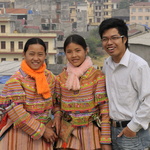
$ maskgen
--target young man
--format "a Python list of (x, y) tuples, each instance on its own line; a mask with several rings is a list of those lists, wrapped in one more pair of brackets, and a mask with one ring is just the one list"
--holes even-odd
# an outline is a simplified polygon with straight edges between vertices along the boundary
[(104, 64), (103, 71), (106, 76), (106, 85), (109, 102), (110, 116), (111, 120), (112, 138), (113, 150), (142, 150), (150, 146), (150, 135), (149, 131), (150, 113), (150, 69), (146, 61), (140, 57), (130, 52), (128, 48), (128, 28), (123, 20), (114, 18), (109, 19), (105, 20), (100, 24), (99, 28), (99, 32), (102, 42), (103, 47), (110, 57), (106, 59)]

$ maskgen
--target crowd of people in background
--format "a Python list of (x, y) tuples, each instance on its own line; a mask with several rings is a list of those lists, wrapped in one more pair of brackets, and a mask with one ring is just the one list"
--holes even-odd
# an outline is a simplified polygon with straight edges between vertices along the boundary
[(50, 71), (46, 69), (45, 59), (47, 54), (46, 46), (43, 40), (39, 38), (32, 38), (27, 41), (24, 47), (23, 54), (23, 59), (21, 63), (20, 68), (6, 83), (0, 96), (0, 149), (3, 150), (143, 150), (150, 147), (150, 132), (149, 128), (150, 116), (150, 88), (148, 88), (150, 84), (150, 69), (148, 63), (143, 59), (130, 51), (128, 44), (128, 28), (126, 24), (122, 19), (111, 18), (103, 21), (99, 26), (99, 33), (103, 48), (110, 56), (105, 61), (102, 70), (93, 68), (93, 63), (88, 53), (87, 45), (85, 39), (81, 36), (77, 34), (72, 34), (67, 37), (64, 43), (64, 51), (66, 56), (67, 62), (66, 66), (60, 74), (56, 76)]

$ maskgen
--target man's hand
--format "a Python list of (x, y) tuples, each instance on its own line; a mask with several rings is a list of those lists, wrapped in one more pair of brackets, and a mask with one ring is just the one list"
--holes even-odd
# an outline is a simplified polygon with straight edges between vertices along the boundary
[(117, 137), (121, 137), (123, 135), (127, 137), (135, 137), (136, 136), (136, 132), (131, 131), (128, 127), (125, 127)]

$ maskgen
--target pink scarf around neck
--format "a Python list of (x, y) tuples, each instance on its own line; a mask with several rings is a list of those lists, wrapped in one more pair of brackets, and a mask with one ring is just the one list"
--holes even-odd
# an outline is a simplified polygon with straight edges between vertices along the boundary
[(88, 68), (92, 66), (92, 64), (93, 64), (91, 59), (88, 55), (85, 60), (79, 67), (75, 67), (71, 64), (69, 62), (67, 63), (67, 67), (68, 77), (66, 82), (66, 86), (68, 90), (72, 90), (71, 89), (75, 91), (80, 89), (80, 85), (79, 78), (86, 72)]

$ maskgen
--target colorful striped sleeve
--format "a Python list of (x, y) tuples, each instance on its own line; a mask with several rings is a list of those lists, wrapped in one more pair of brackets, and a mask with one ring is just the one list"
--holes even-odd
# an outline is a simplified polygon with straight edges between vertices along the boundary
[(37, 139), (41, 138), (41, 137), (44, 133), (45, 129), (45, 125), (41, 123), (35, 119), (24, 109), (22, 104), (18, 105), (17, 105), (12, 108), (8, 113), (9, 118), (14, 122), (14, 127), (22, 129), (23, 131), (30, 135), (33, 139), (37, 140)]
[(108, 106), (108, 102), (101, 104), (100, 107), (100, 111), (101, 117), (100, 115), (101, 121), (101, 136), (100, 143), (103, 144), (111, 144), (111, 139), (110, 124), (109, 112), (108, 109), (109, 111)]
[(1, 97), (0, 104), (1, 105), (7, 108), (8, 107), (13, 103), (14, 103), (14, 106), (8, 111), (8, 115), (11, 120), (13, 121), (14, 127), (22, 129), (25, 132), (31, 136), (35, 140), (40, 138), (43, 134), (45, 130), (45, 125), (41, 123), (37, 120), (31, 116), (31, 114), (26, 111), (23, 106), (25, 102), (26, 98), (25, 90), (24, 92), (22, 85), (21, 87), (21, 82), (16, 76), (15, 78), (11, 78), (5, 85), (4, 89), (3, 89)]
[(101, 134), (100, 143), (103, 144), (111, 144), (111, 139), (110, 124), (109, 110), (108, 105), (108, 99), (106, 93), (105, 81), (105, 77), (106, 76), (102, 75), (98, 77), (98, 80), (96, 88), (95, 99), (96, 104), (99, 104), (100, 111), (101, 117), (100, 115), (101, 123)]

